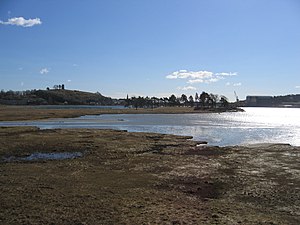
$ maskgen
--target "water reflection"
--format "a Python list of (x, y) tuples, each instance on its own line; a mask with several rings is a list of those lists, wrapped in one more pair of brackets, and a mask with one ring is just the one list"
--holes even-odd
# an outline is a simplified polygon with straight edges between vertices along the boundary
[(61, 152), (49, 153), (45, 153), (35, 152), (37, 153), (32, 153), (31, 155), (24, 157), (20, 157), (12, 156), (3, 158), (4, 163), (5, 162), (24, 161), (31, 161), (48, 160), (57, 160), (72, 159), (80, 157), (84, 156), (83, 155), (83, 153), (79, 152)]

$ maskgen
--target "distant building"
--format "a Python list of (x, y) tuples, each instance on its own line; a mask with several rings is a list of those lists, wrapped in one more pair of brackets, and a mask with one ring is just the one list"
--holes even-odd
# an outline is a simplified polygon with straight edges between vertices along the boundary
[(273, 106), (274, 104), (274, 100), (273, 96), (247, 96), (246, 99), (246, 106), (261, 107), (266, 107)]

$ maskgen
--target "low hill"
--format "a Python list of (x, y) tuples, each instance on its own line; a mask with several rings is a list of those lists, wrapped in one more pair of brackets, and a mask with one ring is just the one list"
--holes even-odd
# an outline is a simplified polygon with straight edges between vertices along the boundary
[(74, 90), (56, 89), (51, 89), (49, 90), (36, 90), (16, 92), (11, 91), (5, 92), (1, 92), (0, 99), (0, 104), (17, 105), (48, 105), (46, 104), (53, 105), (63, 104), (78, 105), (113, 105), (113, 99), (104, 96), (99, 93), (93, 93), (81, 91)]
[(99, 93), (93, 93), (80, 91), (72, 90), (39, 90), (35, 92), (37, 96), (44, 99), (49, 103), (47, 104), (66, 104), (79, 105), (77, 104), (84, 105), (111, 105), (113, 102), (111, 98), (107, 97), (104, 96)]

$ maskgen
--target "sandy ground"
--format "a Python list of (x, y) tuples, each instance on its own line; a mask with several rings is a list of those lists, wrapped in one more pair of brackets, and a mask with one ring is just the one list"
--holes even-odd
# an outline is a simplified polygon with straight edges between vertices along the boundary
[[(224, 147), (226, 148), (200, 146), (186, 137), (145, 133), (130, 133), (122, 131), (77, 129), (40, 130), (32, 127), (0, 128), (0, 224), (171, 224), (300, 224), (300, 148), (287, 145), (260, 145), (244, 147)], [(44, 160), (22, 161), (23, 158), (37, 152), (42, 153), (81, 152), (85, 154), (81, 158), (61, 160)], [(12, 156), (11, 161), (4, 160)]]

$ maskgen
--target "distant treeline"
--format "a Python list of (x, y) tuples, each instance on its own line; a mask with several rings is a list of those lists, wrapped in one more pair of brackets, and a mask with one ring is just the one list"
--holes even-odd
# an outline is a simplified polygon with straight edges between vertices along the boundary
[(209, 108), (224, 107), (228, 107), (229, 105), (228, 99), (224, 96), (220, 96), (216, 94), (209, 94), (205, 92), (203, 92), (199, 95), (197, 92), (194, 97), (191, 94), (189, 97), (183, 93), (180, 97), (176, 97), (173, 93), (170, 97), (157, 98), (159, 97), (141, 97), (143, 96), (129, 98), (128, 95), (125, 101), (125, 106), (127, 107), (142, 108), (151, 108), (165, 106), (163, 107), (170, 106), (186, 106), (200, 108)]
[(124, 99), (113, 99), (102, 95), (98, 92), (94, 93), (72, 90), (65, 90), (64, 86), (58, 87), (53, 89), (47, 88), (47, 90), (37, 90), (15, 91), (10, 90), (8, 91), (1, 90), (0, 95), (0, 104), (15, 105), (54, 105), (61, 104), (84, 105), (123, 105), (127, 107), (140, 108), (150, 108), (172, 106), (178, 106), (193, 107), (201, 109), (207, 109), (219, 107), (227, 108), (229, 104), (228, 100), (225, 96), (203, 92), (199, 95), (197, 92), (194, 96), (190, 95), (189, 97), (184, 94), (178, 97), (173, 94), (169, 97), (157, 98), (159, 97), (145, 97), (141, 96), (135, 97), (128, 97)]

